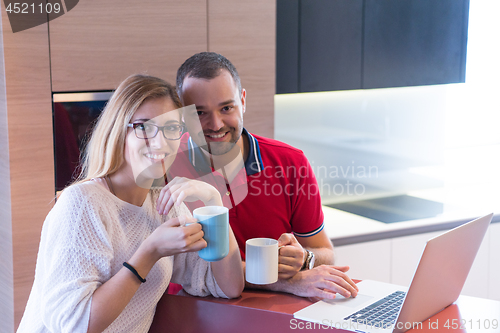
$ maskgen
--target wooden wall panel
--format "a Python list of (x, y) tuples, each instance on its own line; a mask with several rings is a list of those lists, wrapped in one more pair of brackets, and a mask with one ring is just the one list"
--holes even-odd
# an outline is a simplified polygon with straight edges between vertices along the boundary
[(7, 119), (8, 131), (0, 140), (0, 184), (4, 190), (0, 192), (0, 227), (3, 259), (0, 263), (0, 274), (2, 329), (16, 328), (21, 318), (32, 286), (41, 228), (45, 217), (53, 205), (54, 181), (51, 92), (66, 91), (90, 91), (114, 89), (119, 82), (132, 73), (143, 72), (165, 78), (173, 83), (177, 69), (183, 61), (196, 52), (210, 50), (222, 53), (234, 62), (240, 73), (243, 85), (248, 91), (248, 105), (245, 121), (246, 127), (258, 134), (272, 137), (274, 128), (275, 54), (275, 1), (196, 0), (176, 1), (147, 0), (138, 2), (130, 0), (88, 0), (79, 3), (73, 10), (49, 23), (13, 34), (3, 7), (2, 14), (2, 47), (5, 72), (0, 83), (0, 120)]
[(7, 118), (7, 103), (5, 79), (5, 73), (3, 61), (4, 57), (3, 48), (3, 38), (2, 15), (0, 15), (0, 58), (2, 61), (0, 64), (0, 254), (0, 322), (3, 328), (7, 332), (14, 332), (13, 272), (12, 243), (12, 230), (11, 225), (12, 219), (10, 193), (10, 177), (9, 150)]
[(276, 1), (262, 0), (246, 0), (242, 1), (226, 0), (208, 0), (208, 50), (219, 53), (227, 57), (235, 66), (240, 74), (242, 86), (247, 92), (247, 107), (244, 119), (245, 128), (256, 134), (272, 138), (274, 134), (275, 57), (276, 43)]
[(53, 91), (85, 91), (114, 89), (126, 77), (135, 73), (145, 73), (158, 76), (174, 84), (176, 71), (183, 61), (193, 54), (207, 49), (206, 8), (206, 0), (145, 0), (141, 1), (127, 0), (88, 0), (79, 2), (77, 6), (62, 17), (50, 22), (50, 39)]
[(16, 33), (12, 33), (5, 11), (2, 11), (6, 96), (7, 100), (8, 142), (9, 147), (8, 152), (2, 151), (2, 160), (8, 161), (10, 181), (10, 205), (12, 238), (14, 318), (16, 328), (21, 318), (32, 286), (42, 223), (53, 204), (54, 186), (52, 119), (49, 51), (47, 24)]

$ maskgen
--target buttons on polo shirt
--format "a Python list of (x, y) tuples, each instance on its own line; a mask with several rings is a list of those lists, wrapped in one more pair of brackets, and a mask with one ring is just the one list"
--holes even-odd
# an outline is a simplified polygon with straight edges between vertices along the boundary
[(230, 195), (230, 191), (227, 191), (226, 194), (228, 197)]

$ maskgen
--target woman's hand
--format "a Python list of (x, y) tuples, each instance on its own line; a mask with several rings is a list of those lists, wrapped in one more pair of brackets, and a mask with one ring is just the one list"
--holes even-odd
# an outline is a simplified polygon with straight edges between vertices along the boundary
[(219, 193), (216, 188), (206, 182), (180, 177), (176, 177), (162, 189), (158, 198), (156, 207), (159, 214), (163, 215), (167, 214), (174, 205), (179, 206), (183, 201), (190, 202), (199, 200), (203, 201), (205, 205), (215, 205), (222, 206), (222, 200)]
[(186, 216), (180, 216), (169, 220), (162, 224), (147, 238), (145, 242), (149, 248), (150, 253), (154, 256), (155, 262), (162, 257), (174, 255), (179, 253), (199, 251), (207, 246), (206, 242), (203, 238), (204, 233), (203, 233), (201, 224), (199, 224), (195, 218)]
[[(193, 217), (181, 216), (169, 220), (162, 224), (142, 243), (138, 249), (127, 262), (134, 267), (140, 276), (146, 277), (156, 262), (163, 257), (178, 254), (176, 253), (197, 251), (207, 246), (207, 244), (203, 238), (203, 232), (201, 226)], [(92, 297), (91, 311), (88, 332), (101, 332), (115, 320), (129, 303), (141, 284), (137, 277), (126, 268), (122, 267), (115, 275), (96, 289)]]

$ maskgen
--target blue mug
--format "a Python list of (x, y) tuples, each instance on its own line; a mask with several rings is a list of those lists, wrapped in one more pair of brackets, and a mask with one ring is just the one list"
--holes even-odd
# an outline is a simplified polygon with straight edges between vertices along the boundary
[(229, 217), (228, 208), (220, 206), (206, 206), (204, 207), (198, 208), (193, 211), (193, 215), (198, 221), (202, 225), (202, 229), (204, 233), (204, 238), (207, 243), (207, 247), (199, 251), (198, 252), (200, 258), (211, 262), (220, 260), (227, 256), (229, 252)]

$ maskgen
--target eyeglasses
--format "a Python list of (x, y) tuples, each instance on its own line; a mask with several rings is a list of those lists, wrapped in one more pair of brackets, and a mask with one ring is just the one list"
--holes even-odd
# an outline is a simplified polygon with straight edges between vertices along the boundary
[(161, 130), (165, 139), (170, 140), (179, 140), (184, 132), (185, 128), (183, 124), (175, 123), (168, 124), (164, 126), (158, 126), (154, 124), (148, 123), (131, 123), (126, 126), (133, 128), (135, 133), (136, 137), (142, 139), (150, 139), (154, 138), (157, 134), (159, 130)]

